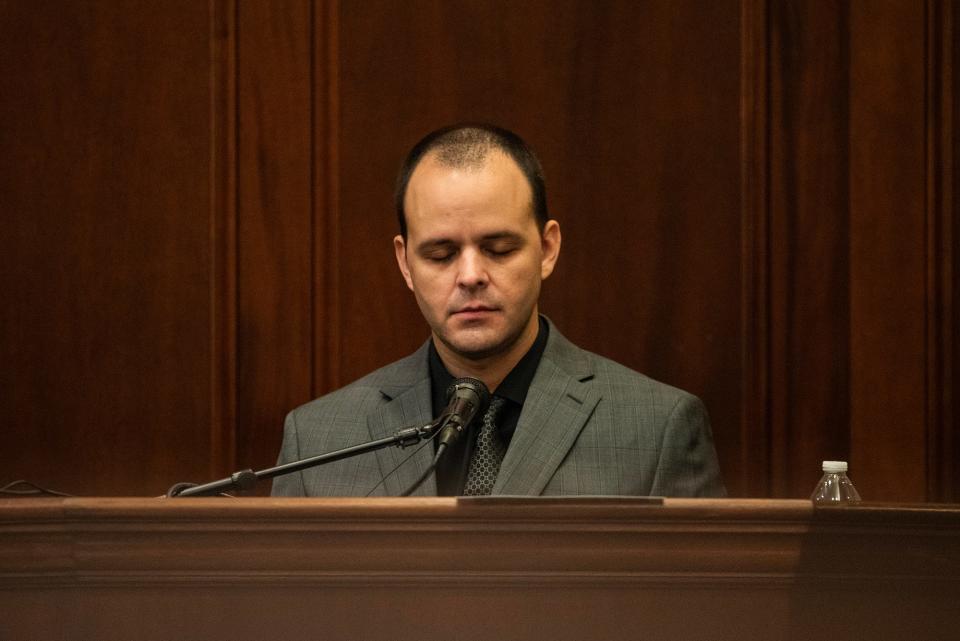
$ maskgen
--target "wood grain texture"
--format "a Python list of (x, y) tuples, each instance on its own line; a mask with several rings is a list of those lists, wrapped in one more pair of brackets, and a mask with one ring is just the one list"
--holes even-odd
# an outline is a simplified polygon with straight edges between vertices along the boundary
[(342, 286), (341, 278), (340, 215), (340, 52), (340, 4), (338, 0), (330, 0), (314, 6), (313, 77), (314, 187), (314, 250), (313, 278), (314, 340), (313, 397), (339, 386), (342, 357), (340, 332), (343, 324), (340, 301)]
[(740, 115), (741, 295), (742, 370), (740, 431), (737, 446), (740, 458), (734, 471), (727, 468), (725, 482), (739, 493), (750, 496), (769, 496), (771, 480), (771, 396), (773, 392), (770, 376), (772, 365), (770, 359), (772, 322), (769, 301), (770, 279), (770, 250), (768, 241), (770, 225), (770, 110), (768, 106), (770, 87), (770, 46), (767, 2), (763, 0), (748, 0), (741, 3)]
[(960, 224), (955, 187), (960, 179), (960, 137), (956, 136), (956, 123), (960, 123), (960, 52), (960, 38), (956, 27), (957, 15), (945, 1), (940, 15), (944, 28), (939, 32), (945, 36), (938, 50), (943, 54), (941, 70), (949, 69), (946, 80), (941, 80), (941, 86), (947, 85), (942, 112), (950, 124), (947, 130), (950, 134), (940, 137), (948, 146), (945, 152), (950, 156), (949, 171), (940, 174), (943, 178), (942, 190), (946, 196), (941, 201), (942, 220), (948, 237), (944, 245), (941, 284), (944, 300), (948, 303), (941, 307), (942, 321), (940, 352), (944, 358), (942, 386), (937, 392), (942, 404), (940, 437), (937, 449), (941, 457), (937, 482), (939, 499), (960, 502), (960, 422), (957, 403), (960, 398), (960, 342), (956, 338), (960, 325)]
[(955, 137), (957, 82), (957, 44), (955, 40), (955, 11), (952, 2), (927, 2), (926, 17), (926, 131), (927, 285), (927, 412), (928, 449), (927, 496), (930, 500), (960, 501), (960, 426), (956, 419), (958, 344), (954, 336), (957, 327), (957, 246), (954, 178), (958, 160), (955, 148)]
[(925, 23), (923, 10), (907, 3), (888, 3), (869, 8), (851, 4), (850, 117), (850, 315), (851, 337), (850, 423), (851, 463), (857, 471), (857, 481), (868, 494), (894, 500), (918, 499), (926, 496), (926, 474), (901, 474), (902, 470), (924, 469), (927, 461), (927, 359), (932, 356), (926, 352), (927, 270), (925, 107)]
[[(313, 30), (311, 2), (292, 0), (285, 2), (252, 2), (239, 4), (238, 151), (238, 313), (237, 466), (260, 469), (274, 464), (279, 449), (282, 420), (286, 411), (310, 399), (313, 373), (314, 256), (313, 79)], [(268, 491), (265, 483), (259, 490)]]
[[(666, 500), (662, 507), (627, 498), (603, 500), (463, 500), (441, 499), (35, 500), (0, 501), (0, 632), (5, 638), (58, 639), (65, 634), (97, 639), (256, 638), (267, 636), (337, 639), (479, 638), (526, 639), (643, 638), (790, 639), (863, 635), (872, 639), (949, 638), (960, 622), (954, 604), (960, 596), (960, 510), (952, 508), (874, 505), (857, 508), (813, 509), (809, 501)], [(408, 603), (430, 602), (433, 616)]]
[(768, 383), (770, 387), (769, 452), (770, 493), (774, 496), (803, 496), (816, 482), (823, 459), (845, 459), (848, 451), (849, 342), (848, 207), (848, 48), (848, 15), (844, 3), (771, 3), (770, 8), (770, 144), (769, 151), (770, 193), (767, 244), (770, 322)]
[[(756, 141), (769, 133), (769, 146), (759, 152), (748, 147), (744, 167), (757, 174), (746, 183), (745, 198), (768, 184), (771, 198), (749, 209), (745, 228), (758, 242), (745, 248), (744, 263), (748, 272), (744, 292), (758, 337), (746, 345), (753, 373), (746, 374), (764, 387), (749, 399), (744, 418), (767, 415), (762, 433), (753, 432), (759, 451), (751, 460), (767, 460), (768, 492), (775, 496), (800, 496), (816, 477), (819, 459), (850, 459), (855, 479), (864, 495), (898, 500), (949, 499), (954, 496), (957, 424), (953, 417), (954, 253), (952, 189), (952, 120), (955, 80), (951, 67), (955, 47), (950, 6), (933, 0), (924, 7), (888, 2), (879, 11), (840, 3), (756, 3), (746, 6), (747, 18), (767, 11), (768, 40), (753, 39), (768, 46), (769, 74), (766, 79), (754, 70), (749, 92), (768, 91), (769, 129), (749, 110), (743, 126), (755, 128), (745, 139)], [(748, 71), (762, 64), (755, 45)]]
[(237, 467), (236, 423), (237, 419), (237, 326), (238, 316), (237, 293), (237, 109), (237, 13), (235, 3), (212, 0), (210, 4), (211, 27), (210, 42), (211, 57), (210, 154), (211, 180), (210, 200), (211, 210), (210, 240), (211, 246), (210, 337), (212, 356), (210, 363), (211, 436), (208, 474), (210, 478), (219, 477)]
[(4, 482), (21, 477), (74, 493), (157, 493), (178, 475), (208, 475), (211, 444), (211, 299), (213, 266), (211, 194), (214, 180), (211, 164), (211, 74), (218, 63), (210, 47), (211, 15), (206, 3), (174, 2), (161, 4), (4, 2), (0, 7), (0, 78), (0, 205), (4, 218), (0, 239), (0, 422), (3, 426), (0, 467)]
[(956, 225), (958, 44), (953, 4), (940, 0), (863, 5), (838, 2), (557, 1), (453, 0), (126, 2), (28, 4), (0, 0), (0, 418), (6, 439), (0, 449), (0, 483), (22, 477), (75, 493), (156, 494), (178, 479), (202, 480), (274, 462), (286, 411), (413, 350), (428, 332), (395, 266), (390, 240), (397, 230), (390, 196), (396, 170), (407, 148), (428, 130), (456, 120), (489, 120), (517, 130), (538, 150), (546, 169), (550, 209), (565, 231), (560, 263), (544, 290), (542, 308), (574, 342), (702, 397), (709, 408), (727, 485), (734, 496), (806, 496), (824, 458), (848, 458), (861, 493), (875, 499), (956, 500), (960, 493), (960, 430), (954, 409), (960, 360)]

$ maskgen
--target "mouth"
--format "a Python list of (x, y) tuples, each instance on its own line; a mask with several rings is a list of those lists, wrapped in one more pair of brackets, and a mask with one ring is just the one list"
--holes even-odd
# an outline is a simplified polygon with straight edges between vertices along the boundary
[(489, 314), (494, 313), (499, 310), (495, 307), (484, 305), (468, 305), (452, 312), (451, 316), (463, 318), (469, 318), (480, 317)]

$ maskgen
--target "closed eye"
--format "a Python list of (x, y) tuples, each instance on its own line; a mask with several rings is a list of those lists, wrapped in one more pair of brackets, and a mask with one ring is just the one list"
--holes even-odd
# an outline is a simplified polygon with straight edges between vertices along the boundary
[(521, 248), (522, 244), (521, 240), (512, 236), (507, 236), (494, 239), (483, 245), (483, 251), (489, 255), (495, 257), (506, 257), (516, 252)]
[(446, 262), (456, 255), (459, 247), (448, 239), (433, 239), (420, 244), (417, 248), (417, 254), (423, 259), (431, 262), (442, 263)]
[(438, 251), (434, 252), (428, 252), (422, 256), (427, 260), (433, 262), (442, 263), (450, 261), (454, 256), (456, 252), (448, 251)]

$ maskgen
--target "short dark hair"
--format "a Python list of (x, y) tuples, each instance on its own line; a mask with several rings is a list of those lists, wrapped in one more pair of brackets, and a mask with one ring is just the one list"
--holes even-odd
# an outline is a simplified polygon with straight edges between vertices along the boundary
[(538, 227), (542, 233), (548, 219), (545, 185), (541, 164), (532, 150), (517, 134), (503, 128), (483, 123), (464, 123), (444, 127), (428, 134), (413, 146), (403, 162), (397, 179), (394, 197), (401, 236), (406, 240), (407, 230), (404, 204), (405, 196), (411, 176), (420, 162), (427, 154), (436, 151), (438, 160), (441, 164), (452, 167), (468, 167), (481, 166), (485, 161), (490, 150), (499, 150), (514, 160), (525, 177), (532, 191), (532, 208)]

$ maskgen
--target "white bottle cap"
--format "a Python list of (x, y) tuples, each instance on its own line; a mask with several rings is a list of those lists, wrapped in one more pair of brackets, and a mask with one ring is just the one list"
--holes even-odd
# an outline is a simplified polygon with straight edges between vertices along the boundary
[(837, 473), (846, 472), (848, 468), (847, 461), (823, 461), (822, 466), (823, 472), (830, 473)]

